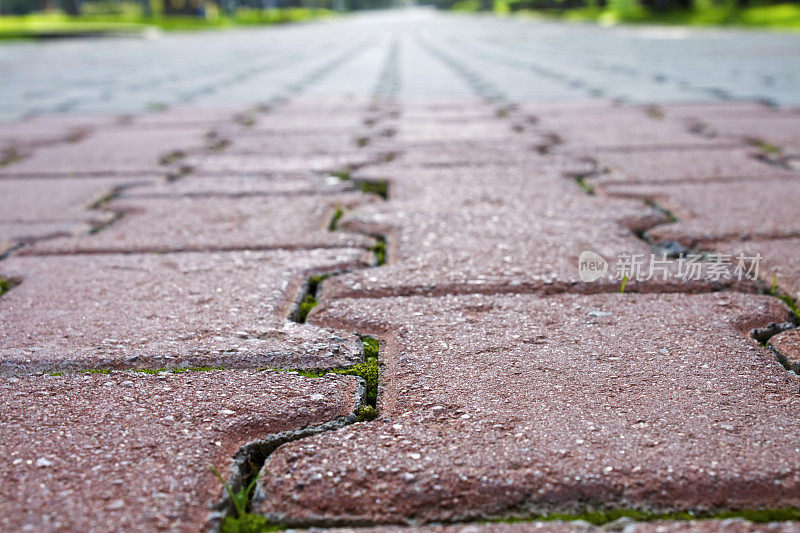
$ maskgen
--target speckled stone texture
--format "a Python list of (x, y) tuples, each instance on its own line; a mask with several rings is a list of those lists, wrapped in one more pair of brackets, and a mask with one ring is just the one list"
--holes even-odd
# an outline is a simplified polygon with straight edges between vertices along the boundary
[(234, 455), (243, 444), (282, 431), (295, 430), (351, 414), (356, 406), (357, 387), (355, 378), (339, 376), (310, 379), (279, 372), (233, 371), (186, 372), (149, 375), (133, 372), (0, 378), (0, 459), (3, 464), (0, 474), (3, 496), (0, 500), (0, 529), (7, 531), (144, 531), (167, 530), (196, 531), (204, 529), (212, 508), (222, 496), (222, 485), (211, 472), (210, 464), (227, 475)]
[(775, 298), (730, 293), (702, 295), (564, 295), (546, 298), (522, 295), (384, 299), (371, 301), (339, 300), (311, 313), (310, 321), (320, 325), (370, 332), (387, 340), (382, 354), (380, 419), (286, 445), (271, 456), (264, 469), (279, 475), (262, 478), (257, 511), (300, 524), (320, 520), (389, 523), (446, 521), (560, 509), (578, 511), (588, 506), (642, 507), (666, 510), (797, 506), (800, 502), (798, 377), (784, 370), (770, 351), (760, 348), (748, 334), (752, 328), (787, 320), (788, 310)]
[[(361, 296), (370, 297), (415, 294), (434, 294), (476, 292), (593, 292), (618, 290), (623, 276), (615, 267), (623, 256), (638, 255), (649, 262), (653, 249), (634, 233), (670, 221), (664, 214), (647, 206), (640, 200), (625, 200), (588, 195), (572, 181), (563, 177), (565, 170), (557, 158), (555, 164), (546, 157), (541, 164), (514, 168), (489, 166), (477, 169), (458, 167), (421, 169), (391, 181), (389, 202), (370, 205), (345, 216), (339, 223), (339, 228), (371, 234), (389, 234), (389, 265), (378, 269), (347, 274), (328, 281), (323, 287), (324, 297)], [(681, 279), (674, 275), (655, 275), (646, 281), (632, 280), (627, 289), (652, 291), (671, 290), (698, 291), (713, 289), (705, 280)], [(609, 262), (607, 274), (599, 279), (583, 283), (579, 276), (578, 261), (583, 251), (594, 251)], [(668, 266), (674, 274), (677, 265)]]
[(31, 243), (43, 239), (67, 236), (88, 232), (92, 229), (92, 225), (84, 222), (76, 221), (65, 221), (61, 222), (0, 222), (0, 253), (25, 243)]
[(202, 150), (208, 142), (203, 138), (207, 128), (201, 127), (170, 128), (148, 127), (136, 127), (121, 125), (96, 131), (75, 143), (61, 143), (38, 148), (29, 156), (19, 161), (0, 168), (0, 177), (23, 177), (37, 175), (60, 177), (85, 176), (149, 175), (167, 172), (161, 160), (165, 156)]
[(770, 113), (766, 116), (760, 117), (741, 117), (731, 116), (710, 118), (706, 120), (701, 119), (705, 133), (712, 135), (719, 139), (730, 138), (743, 139), (747, 141), (765, 143), (794, 154), (800, 153), (800, 113), (791, 110), (781, 113)]
[(769, 343), (772, 348), (778, 355), (782, 363), (789, 369), (800, 375), (800, 329), (791, 329), (778, 334), (770, 339)]
[(287, 321), (307, 276), (318, 273), (363, 268), (372, 259), (369, 253), (354, 248), (295, 252), (263, 252), (106, 255), (14, 257), (0, 263), (0, 277), (18, 280), (22, 283), (0, 298), (0, 315), (4, 318), (0, 335), (0, 369), (1, 373), (58, 369), (146, 367), (169, 367), (196, 365), (299, 368), (344, 366), (359, 361), (364, 349), (356, 336)]
[(91, 252), (159, 252), (197, 250), (298, 249), (346, 247), (352, 246), (368, 248), (374, 241), (366, 236), (329, 231), (328, 226), (337, 208), (347, 208), (377, 200), (359, 192), (339, 195), (227, 198), (156, 198), (128, 199), (110, 202), (104, 208), (124, 214), (120, 220), (95, 234), (38, 243), (24, 252), (32, 254)]
[(598, 115), (587, 114), (582, 110), (566, 112), (542, 120), (536, 124), (537, 129), (554, 133), (562, 140), (558, 147), (563, 150), (586, 149), (627, 150), (637, 148), (668, 148), (704, 146), (709, 147), (730, 147), (742, 143), (732, 139), (703, 137), (692, 133), (686, 125), (676, 120), (653, 118), (641, 109), (621, 109), (613, 113)]
[(226, 197), (313, 195), (340, 193), (354, 190), (354, 184), (332, 176), (306, 174), (282, 174), (271, 179), (262, 175), (194, 176), (190, 175), (176, 180), (159, 180), (147, 186), (137, 187), (123, 191), (118, 197), (125, 198), (173, 197), (190, 196), (219, 196)]
[(0, 123), (0, 150), (12, 148), (23, 154), (29, 153), (31, 149), (50, 144), (75, 141), (85, 136), (97, 127), (112, 125), (118, 120), (114, 116), (64, 115), (43, 114), (18, 121)]
[(771, 289), (774, 283), (775, 289), (794, 298), (796, 301), (800, 301), (800, 238), (739, 241), (712, 244), (715, 251), (735, 257), (741, 254), (747, 257), (756, 257), (760, 255), (759, 276), (767, 287)]
[(667, 183), (723, 181), (727, 182), (742, 181), (756, 181), (777, 178), (789, 178), (800, 177), (797, 173), (770, 164), (757, 158), (759, 152), (751, 148), (717, 149), (708, 149), (700, 147), (675, 150), (648, 150), (623, 152), (611, 151), (601, 151), (587, 152), (585, 156), (597, 162), (599, 173), (587, 178), (590, 183), (603, 185), (623, 183)]
[(101, 223), (109, 220), (113, 213), (100, 209), (90, 209), (92, 205), (109, 197), (114, 193), (125, 188), (148, 183), (147, 178), (76, 178), (67, 180), (56, 178), (23, 178), (0, 180), (0, 222), (56, 222), (79, 221), (94, 223)]
[(234, 173), (251, 173), (268, 175), (277, 173), (298, 172), (335, 172), (372, 163), (376, 163), (384, 160), (384, 155), (379, 152), (374, 152), (365, 148), (360, 150), (342, 154), (313, 154), (309, 155), (277, 154), (252, 155), (218, 154), (199, 156), (190, 156), (180, 162), (192, 169), (193, 174), (200, 175), (228, 175)]
[(678, 218), (678, 222), (659, 226), (648, 231), (647, 236), (656, 242), (665, 241), (675, 241), (689, 247), (726, 240), (739, 240), (793, 237), (800, 235), (800, 204), (797, 200), (800, 195), (800, 180), (794, 178), (757, 181), (744, 181), (733, 184), (719, 183), (698, 183), (659, 185), (612, 185), (601, 187), (600, 191), (606, 195), (619, 197), (648, 199), (669, 210)]

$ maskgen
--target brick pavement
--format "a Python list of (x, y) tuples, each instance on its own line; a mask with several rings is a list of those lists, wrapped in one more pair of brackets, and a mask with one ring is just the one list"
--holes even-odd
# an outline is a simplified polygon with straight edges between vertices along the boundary
[[(602, 527), (628, 531), (791, 531), (800, 528), (798, 318), (788, 307), (800, 297), (798, 171), (793, 167), (795, 111), (750, 103), (633, 105), (604, 100), (552, 104), (523, 99), (486, 102), (481, 96), (515, 93), (501, 75), (523, 64), (545, 80), (538, 90), (557, 92), (559, 76), (506, 43), (518, 30), (509, 22), (507, 37), (465, 43), (475, 61), (425, 35), (393, 41), (382, 35), (362, 51), (312, 46), (278, 70), (295, 91), (257, 106), (202, 103), (138, 116), (35, 117), (0, 135), (0, 142), (16, 150), (0, 170), (3, 209), (0, 218), (0, 384), (4, 415), (0, 420), (0, 528), (12, 530), (226, 530), (241, 522), (211, 464), (238, 490), (259, 475), (246, 520), (279, 527), (371, 526), (383, 529), (588, 531)], [(623, 278), (620, 258), (666, 252), (655, 276)], [(589, 280), (578, 264), (583, 252), (594, 251), (609, 269)], [(737, 280), (736, 255), (760, 256), (759, 270)], [(325, 95), (351, 80), (372, 98)], [(679, 252), (696, 255), (700, 277), (686, 277)], [(372, 401), (374, 347), (365, 335), (379, 339), (377, 401)], [(244, 61), (239, 77), (264, 81), (263, 72)], [(427, 87), (414, 72), (436, 72)], [(421, 99), (403, 95), (429, 87)], [(609, 80), (620, 73), (599, 65)], [(437, 98), (437, 83), (451, 96)]]

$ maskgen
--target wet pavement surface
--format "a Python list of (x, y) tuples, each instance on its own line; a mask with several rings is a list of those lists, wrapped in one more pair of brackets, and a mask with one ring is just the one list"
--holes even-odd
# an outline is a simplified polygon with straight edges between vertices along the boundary
[(212, 464), (236, 492), (254, 482), (248, 510), (264, 525), (442, 531), (795, 531), (800, 529), (800, 340), (796, 303), (800, 298), (800, 115), (800, 38), (791, 35), (644, 27), (611, 28), (413, 10), (361, 15), (278, 28), (107, 40), (30, 43), (0, 46), (0, 117), (0, 165), (0, 530), (229, 530), (239, 515)]

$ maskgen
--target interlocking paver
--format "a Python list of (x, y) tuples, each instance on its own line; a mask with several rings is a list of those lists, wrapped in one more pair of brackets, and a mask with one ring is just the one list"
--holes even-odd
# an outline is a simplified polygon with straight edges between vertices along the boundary
[(0, 528), (6, 531), (109, 531), (202, 530), (213, 508), (222, 495), (223, 488), (210, 469), (210, 464), (227, 475), (235, 452), (248, 442), (278, 432), (299, 429), (349, 415), (355, 409), (357, 388), (354, 378), (341, 376), (310, 379), (279, 372), (229, 371), (188, 372), (152, 375), (130, 372), (85, 375), (0, 377), (0, 394), (3, 416), (0, 420), (0, 458), (5, 466), (0, 471), (3, 497), (0, 501)]
[(796, 200), (800, 192), (800, 180), (792, 178), (757, 181), (742, 181), (735, 184), (717, 183), (699, 183), (656, 185), (612, 185), (601, 187), (603, 193), (613, 196), (648, 199), (654, 201), (671, 212), (678, 218), (678, 222), (659, 226), (648, 231), (647, 236), (656, 241), (674, 241), (690, 247), (726, 240), (764, 239), (782, 237), (793, 237), (800, 234), (800, 205)]
[(0, 222), (0, 255), (22, 244), (35, 242), (42, 239), (69, 236), (79, 233), (85, 233), (91, 230), (92, 226), (86, 222), (76, 221), (48, 222)]
[(197, 175), (228, 175), (238, 173), (246, 173), (266, 175), (299, 172), (335, 172), (345, 169), (383, 161), (385, 156), (381, 153), (362, 149), (357, 151), (341, 154), (313, 154), (299, 155), (283, 154), (249, 155), (233, 154), (229, 155), (217, 154), (206, 156), (190, 156), (180, 162), (192, 168), (192, 172)]
[(356, 192), (336, 195), (227, 198), (181, 197), (175, 198), (133, 198), (106, 203), (106, 209), (124, 213), (122, 218), (98, 233), (38, 243), (27, 249), (25, 253), (131, 252), (160, 252), (194, 250), (291, 249), (329, 248), (351, 246), (370, 247), (375, 242), (368, 236), (329, 231), (328, 227), (336, 208), (348, 208), (377, 200)]
[(149, 185), (129, 189), (120, 194), (120, 198), (200, 196), (241, 196), (264, 195), (271, 196), (335, 194), (353, 190), (353, 184), (332, 176), (301, 174), (292, 175), (287, 173), (270, 178), (258, 175), (209, 176), (197, 176), (189, 175), (176, 180), (159, 180)]
[(603, 172), (586, 178), (592, 183), (606, 184), (629, 183), (658, 183), (722, 181), (756, 181), (777, 178), (787, 178), (798, 177), (797, 173), (770, 164), (757, 158), (757, 151), (753, 149), (718, 149), (710, 150), (701, 147), (677, 150), (637, 151), (618, 152), (614, 151), (598, 151), (588, 152), (584, 155), (595, 161)]
[[(617, 290), (623, 277), (613, 266), (617, 258), (626, 255), (638, 255), (649, 258), (653, 250), (635, 233), (670, 220), (664, 215), (641, 202), (586, 195), (577, 185), (562, 176), (563, 166), (539, 164), (528, 167), (440, 168), (417, 170), (392, 182), (390, 201), (361, 208), (345, 216), (339, 223), (340, 228), (371, 234), (389, 234), (389, 265), (373, 270), (346, 274), (327, 281), (323, 287), (325, 297), (421, 294), (439, 294), (451, 292), (559, 292), (567, 290), (585, 292)], [(628, 287), (633, 290), (710, 290), (707, 281), (656, 275), (645, 284), (633, 280)], [(589, 282), (581, 282), (578, 267), (579, 256), (585, 251), (597, 252), (611, 265), (605, 275)]]
[(778, 354), (783, 364), (796, 373), (800, 374), (800, 329), (790, 329), (770, 338), (769, 343), (773, 350)]
[(742, 117), (730, 116), (709, 118), (703, 122), (706, 133), (714, 135), (719, 138), (737, 138), (747, 140), (763, 142), (770, 144), (794, 154), (800, 153), (800, 115), (796, 112), (785, 112), (766, 117)]
[(26, 153), (32, 148), (60, 142), (73, 142), (88, 134), (96, 127), (112, 125), (118, 120), (114, 116), (64, 115), (40, 115), (13, 122), (0, 123), (0, 149), (13, 147), (18, 150)]
[(469, 296), (338, 301), (311, 313), (312, 323), (367, 331), (388, 339), (382, 357), (381, 419), (286, 445), (271, 456), (263, 468), (274, 475), (262, 477), (256, 511), (300, 524), (319, 520), (387, 523), (451, 521), (499, 515), (610, 506), (662, 509), (779, 507), (799, 505), (800, 469), (796, 454), (800, 425), (796, 416), (800, 378), (786, 370), (748, 335), (751, 328), (786, 320), (789, 311), (775, 298), (727, 293), (700, 295), (651, 295)]
[(180, 128), (197, 126), (210, 128), (236, 120), (245, 120), (249, 114), (249, 110), (242, 106), (198, 106), (183, 106), (173, 107), (157, 112), (131, 116), (130, 123), (137, 126), (156, 126), (162, 128)]
[(790, 238), (788, 239), (774, 239), (726, 242), (713, 244), (713, 248), (720, 253), (727, 254), (735, 258), (741, 255), (747, 257), (760, 257), (758, 274), (766, 286), (770, 287), (774, 285), (776, 289), (800, 302), (800, 242), (800, 238)]
[(128, 187), (147, 183), (147, 179), (119, 178), (76, 178), (67, 180), (46, 178), (42, 179), (24, 178), (0, 180), (0, 222), (39, 222), (72, 221), (100, 222), (107, 221), (110, 214), (104, 211), (90, 208), (95, 203), (102, 200), (118, 190)]
[(635, 148), (648, 148), (653, 149), (683, 147), (730, 147), (743, 143), (734, 139), (710, 138), (694, 134), (680, 121), (650, 118), (644, 111), (636, 109), (621, 109), (616, 113), (598, 116), (586, 115), (581, 111), (544, 120), (537, 124), (538, 128), (556, 133), (563, 141), (559, 148), (568, 150), (575, 149), (586, 149), (627, 150)]
[(63, 143), (38, 148), (28, 157), (0, 169), (0, 177), (51, 176), (65, 176), (80, 175), (105, 177), (119, 175), (150, 175), (166, 171), (161, 162), (162, 157), (184, 152), (201, 150), (208, 142), (204, 139), (205, 127), (183, 128), (133, 127), (120, 126), (113, 128), (104, 128), (75, 143)]
[[(348, 132), (332, 133), (328, 132), (287, 134), (287, 132), (277, 131), (254, 134), (245, 131), (231, 137), (231, 144), (225, 148), (225, 155), (233, 154), (274, 155), (283, 155), (293, 157), (320, 154), (324, 155), (333, 154), (340, 156), (353, 154), (357, 157), (359, 152), (358, 139), (352, 131)], [(362, 143), (367, 141), (362, 139)]]
[(335, 367), (357, 362), (363, 351), (356, 337), (287, 321), (306, 278), (316, 273), (363, 268), (372, 260), (368, 253), (355, 249), (221, 253), (203, 253), (13, 257), (0, 263), (0, 276), (22, 282), (0, 299), (3, 327), (0, 331), (0, 371), (5, 372), (103, 367), (108, 368), (197, 365), (210, 366)]

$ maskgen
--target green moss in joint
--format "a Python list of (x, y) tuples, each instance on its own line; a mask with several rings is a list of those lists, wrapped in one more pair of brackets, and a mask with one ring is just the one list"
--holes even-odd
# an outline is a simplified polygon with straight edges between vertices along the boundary
[(357, 183), (360, 190), (365, 193), (369, 193), (378, 195), (385, 200), (388, 198), (388, 185), (386, 181), (382, 180), (377, 180), (373, 181), (369, 180), (358, 180)]
[(378, 266), (384, 265), (386, 262), (386, 253), (387, 249), (385, 239), (379, 238), (377, 242), (370, 250), (375, 254)]
[(7, 292), (11, 289), (11, 284), (8, 280), (4, 278), (0, 278), (0, 296)]
[(615, 509), (583, 512), (575, 514), (563, 513), (554, 513), (513, 518), (503, 518), (490, 521), (492, 523), (520, 523), (536, 521), (583, 521), (598, 525), (606, 524), (622, 518), (629, 518), (639, 522), (643, 522), (659, 520), (704, 520), (740, 518), (756, 523), (765, 523), (781, 521), (792, 521), (800, 518), (800, 509), (792, 508), (780, 508), (776, 509), (749, 509), (713, 512), (661, 512), (645, 511), (634, 509)]
[(259, 515), (248, 513), (236, 517), (228, 516), (223, 522), (220, 529), (221, 533), (263, 533), (286, 530), (286, 526), (271, 523), (265, 518)]
[(328, 227), (328, 231), (334, 231), (337, 229), (339, 220), (341, 219), (344, 213), (341, 208), (337, 207), (331, 220)]

